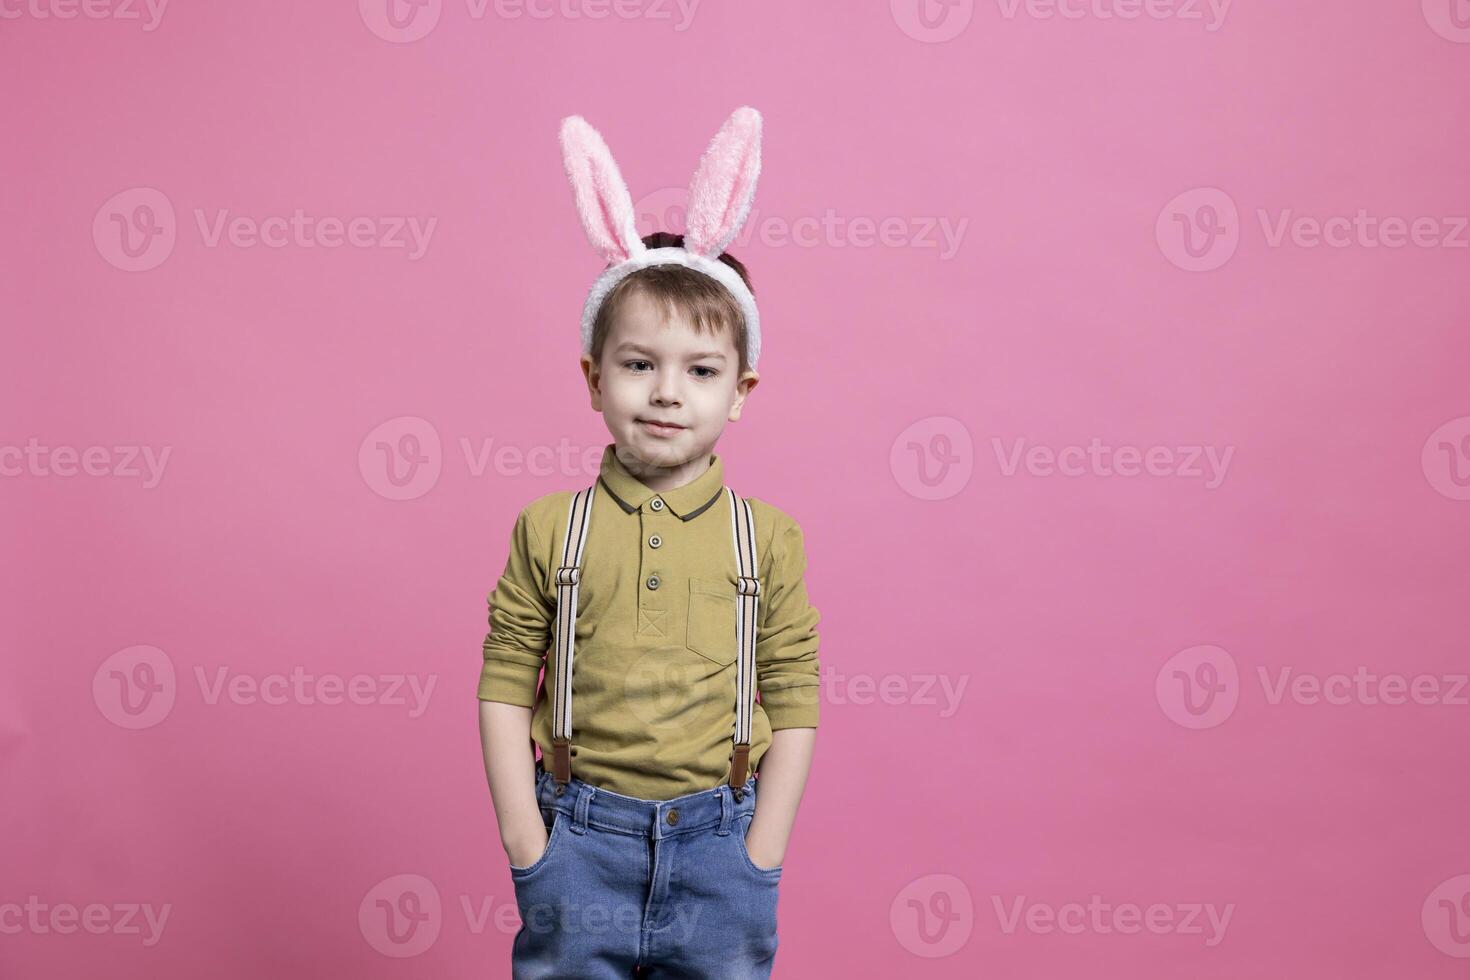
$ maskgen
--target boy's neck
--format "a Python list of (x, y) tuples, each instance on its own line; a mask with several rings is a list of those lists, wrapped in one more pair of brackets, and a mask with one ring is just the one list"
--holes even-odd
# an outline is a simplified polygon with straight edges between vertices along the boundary
[(637, 479), (651, 490), (664, 493), (693, 482), (710, 468), (712, 449), (703, 453), (684, 463), (671, 467), (661, 467), (650, 464), (636, 456), (632, 451), (615, 444), (614, 450), (620, 463)]

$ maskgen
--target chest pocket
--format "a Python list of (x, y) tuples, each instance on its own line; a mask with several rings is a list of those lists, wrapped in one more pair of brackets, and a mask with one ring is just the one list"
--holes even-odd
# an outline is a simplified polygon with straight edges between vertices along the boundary
[(736, 607), (734, 587), (723, 581), (703, 580), (690, 578), (689, 583), (689, 597), (686, 648), (717, 664), (726, 665), (734, 663), (738, 655), (736, 633)]

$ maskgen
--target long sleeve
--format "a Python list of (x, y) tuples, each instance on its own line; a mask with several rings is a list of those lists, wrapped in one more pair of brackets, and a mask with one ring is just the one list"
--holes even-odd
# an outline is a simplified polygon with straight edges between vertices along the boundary
[(555, 613), (554, 604), (548, 602), (541, 584), (547, 581), (547, 564), (540, 540), (525, 509), (518, 516), (511, 535), (509, 554), (503, 574), (488, 597), (490, 629), (483, 644), (484, 662), (478, 688), (479, 699), (534, 707), (539, 676), (549, 644)]
[(773, 730), (788, 728), (816, 728), (819, 716), (819, 638), (816, 628), (821, 614), (810, 605), (804, 579), (806, 560), (803, 535), (799, 526), (792, 522), (778, 529), (772, 540), (770, 573), (761, 595), (756, 654), (758, 684), (763, 707)]

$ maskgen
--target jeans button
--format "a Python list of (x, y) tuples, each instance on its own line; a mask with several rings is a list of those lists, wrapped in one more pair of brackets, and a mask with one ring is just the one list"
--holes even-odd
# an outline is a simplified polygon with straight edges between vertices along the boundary
[(666, 819), (669, 825), (677, 825), (679, 818), (679, 814), (677, 808), (673, 808), (667, 812)]

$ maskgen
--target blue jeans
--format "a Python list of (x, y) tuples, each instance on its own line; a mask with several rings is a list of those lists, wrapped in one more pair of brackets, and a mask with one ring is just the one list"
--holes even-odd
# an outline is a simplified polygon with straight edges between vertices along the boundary
[(661, 978), (769, 978), (777, 946), (777, 898), (781, 868), (764, 868), (753, 863), (743, 843), (756, 807), (756, 780), (752, 776), (739, 803), (728, 785), (664, 801), (641, 800), (600, 789), (573, 777), (559, 797), (551, 773), (538, 768), (536, 793), (550, 837), (542, 855), (528, 867), (509, 867), (522, 923), (512, 945), (513, 980), (606, 980), (642, 976)]

